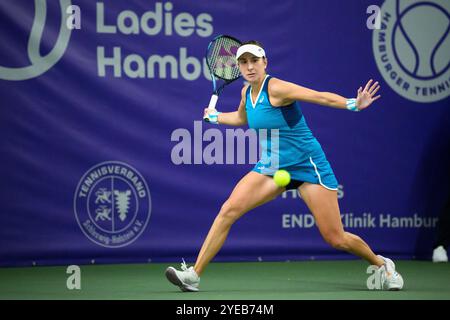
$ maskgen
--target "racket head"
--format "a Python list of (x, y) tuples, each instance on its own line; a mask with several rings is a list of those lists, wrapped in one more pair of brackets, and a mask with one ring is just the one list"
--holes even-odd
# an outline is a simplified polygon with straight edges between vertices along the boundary
[(239, 67), (235, 58), (237, 50), (241, 45), (241, 41), (233, 37), (226, 35), (220, 35), (216, 37), (209, 43), (206, 54), (206, 59), (208, 67), (213, 79), (213, 83), (215, 81), (214, 77), (229, 82), (236, 80), (240, 77)]

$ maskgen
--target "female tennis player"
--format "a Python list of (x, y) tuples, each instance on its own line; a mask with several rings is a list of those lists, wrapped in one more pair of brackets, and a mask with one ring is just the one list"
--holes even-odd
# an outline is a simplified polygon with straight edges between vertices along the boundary
[[(248, 211), (272, 200), (287, 189), (297, 189), (313, 215), (317, 226), (324, 240), (333, 247), (339, 250), (343, 250), (362, 258), (372, 265), (378, 266), (383, 290), (400, 290), (403, 286), (403, 280), (400, 274), (395, 271), (395, 265), (392, 260), (375, 254), (361, 238), (344, 230), (340, 216), (337, 194), (338, 183), (319, 143), (310, 131), (297, 101), (303, 101), (330, 107), (356, 111), (364, 110), (381, 96), (374, 96), (380, 88), (378, 82), (368, 81), (364, 88), (360, 87), (355, 99), (347, 99), (339, 95), (327, 92), (319, 92), (269, 76), (266, 72), (268, 62), (265, 51), (258, 41), (249, 41), (239, 47), (236, 56), (241, 74), (248, 83), (242, 90), (240, 103), (237, 112), (221, 113), (216, 110), (205, 109), (204, 114), (214, 123), (235, 126), (248, 124), (251, 129), (279, 129), (279, 149), (278, 166), (274, 169), (271, 163), (271, 136), (267, 135), (266, 141), (259, 141), (268, 148), (263, 153), (268, 157), (262, 157), (252, 170), (239, 181), (229, 197), (224, 203), (213, 223), (198, 255), (195, 266), (188, 268), (183, 260), (181, 272), (172, 267), (167, 268), (166, 277), (183, 291), (199, 291), (200, 276), (208, 264), (221, 249), (233, 224)], [(285, 188), (275, 185), (272, 177), (276, 169), (285, 169), (290, 173), (291, 181)]]

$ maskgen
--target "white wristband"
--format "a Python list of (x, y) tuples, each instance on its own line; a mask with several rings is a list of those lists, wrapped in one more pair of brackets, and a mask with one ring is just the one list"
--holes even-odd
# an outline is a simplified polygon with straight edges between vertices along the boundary
[(208, 116), (209, 122), (215, 124), (219, 124), (218, 119), (218, 115), (222, 112), (219, 112), (215, 110), (215, 111), (209, 113)]
[(354, 98), (350, 99), (347, 99), (346, 102), (346, 106), (348, 110), (357, 112), (360, 111), (357, 107), (356, 104), (356, 99)]

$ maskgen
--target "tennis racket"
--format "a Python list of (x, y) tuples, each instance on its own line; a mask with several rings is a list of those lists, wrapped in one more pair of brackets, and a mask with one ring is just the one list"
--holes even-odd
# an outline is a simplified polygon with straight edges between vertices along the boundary
[[(235, 56), (239, 47), (241, 46), (241, 42), (235, 38), (225, 35), (219, 35), (210, 42), (207, 49), (206, 58), (207, 64), (211, 75), (213, 86), (213, 92), (209, 104), (208, 109), (212, 110), (215, 109), (218, 99), (225, 86), (236, 80), (240, 77), (240, 73)], [(208, 115), (204, 117), (205, 122), (209, 122)]]

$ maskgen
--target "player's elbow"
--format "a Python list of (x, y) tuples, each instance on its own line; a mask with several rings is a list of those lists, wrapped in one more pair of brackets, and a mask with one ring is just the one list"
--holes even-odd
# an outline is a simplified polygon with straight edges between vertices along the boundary
[(243, 126), (247, 124), (247, 119), (245, 115), (240, 115), (238, 112), (236, 122), (236, 126)]
[(247, 119), (245, 118), (240, 118), (237, 125), (240, 126), (248, 125), (247, 124)]

